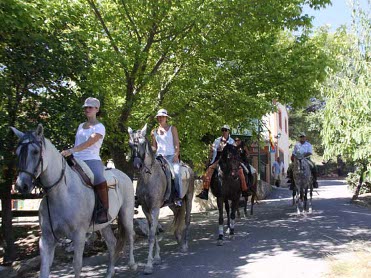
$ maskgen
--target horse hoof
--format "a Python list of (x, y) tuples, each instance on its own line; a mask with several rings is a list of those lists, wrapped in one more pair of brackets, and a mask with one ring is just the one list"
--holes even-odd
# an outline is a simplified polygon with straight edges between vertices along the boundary
[(157, 257), (153, 259), (153, 263), (154, 265), (158, 265), (161, 264), (161, 258), (159, 257)]
[(137, 269), (138, 265), (135, 263), (131, 264), (129, 264), (129, 269), (132, 271), (137, 271)]
[(144, 270), (144, 274), (149, 275), (147, 274), (152, 274), (153, 272), (153, 266), (146, 266)]
[(184, 244), (181, 248), (181, 252), (183, 253), (187, 253), (188, 252), (188, 248), (187, 244)]
[(223, 246), (224, 241), (222, 240), (224, 239), (218, 239), (217, 244), (217, 246)]
[(309, 211), (307, 212), (312, 213), (312, 208), (309, 208)]

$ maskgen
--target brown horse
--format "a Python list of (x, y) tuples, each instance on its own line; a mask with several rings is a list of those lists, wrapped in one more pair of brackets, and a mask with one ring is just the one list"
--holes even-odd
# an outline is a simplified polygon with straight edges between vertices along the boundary
[[(211, 191), (217, 199), (217, 203), (219, 214), (219, 226), (218, 245), (223, 245), (224, 233), (224, 228), (223, 224), (224, 220), (223, 213), (223, 203), (227, 214), (227, 225), (230, 235), (234, 235), (235, 221), (236, 212), (238, 208), (241, 191), (240, 179), (238, 173), (241, 160), (236, 146), (227, 143), (222, 152), (221, 157), (219, 160), (219, 165), (217, 173), (217, 179), (214, 178), (211, 183)], [(230, 208), (229, 201), (231, 201), (231, 206)]]

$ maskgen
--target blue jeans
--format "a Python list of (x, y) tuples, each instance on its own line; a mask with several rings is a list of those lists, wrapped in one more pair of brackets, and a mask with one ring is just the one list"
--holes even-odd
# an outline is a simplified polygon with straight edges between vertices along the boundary
[(101, 160), (84, 160), (84, 161), (89, 167), (92, 171), (94, 176), (94, 180), (93, 184), (94, 186), (102, 183), (106, 181), (104, 175), (104, 166)]
[(180, 164), (178, 163), (174, 163), (173, 161), (174, 155), (165, 155), (167, 156), (163, 156), (168, 162), (170, 166), (174, 172), (175, 176), (175, 180), (174, 181), (176, 190), (178, 194), (177, 198), (182, 196), (182, 178), (180, 172)]

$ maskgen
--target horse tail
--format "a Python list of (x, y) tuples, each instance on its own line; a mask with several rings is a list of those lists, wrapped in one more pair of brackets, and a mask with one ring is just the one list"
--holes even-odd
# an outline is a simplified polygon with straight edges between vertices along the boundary
[(127, 234), (126, 230), (124, 226), (122, 214), (121, 209), (120, 211), (117, 218), (118, 226), (118, 236), (115, 248), (114, 256), (116, 259), (119, 258), (121, 251), (124, 250), (126, 242)]
[(183, 230), (185, 226), (185, 220), (186, 208), (185, 204), (180, 207), (177, 207), (174, 211), (174, 218), (172, 224), (171, 229), (170, 229), (172, 233), (176, 233), (177, 234)]

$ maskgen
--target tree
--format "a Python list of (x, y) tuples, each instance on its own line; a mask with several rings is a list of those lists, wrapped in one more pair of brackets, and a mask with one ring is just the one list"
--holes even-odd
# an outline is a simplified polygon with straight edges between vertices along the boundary
[(106, 141), (117, 166), (127, 171), (131, 168), (126, 164), (127, 146), (126, 132), (129, 125), (139, 128), (149, 121), (150, 126), (154, 125), (153, 115), (158, 108), (167, 107), (179, 127), (183, 158), (197, 162), (206, 156), (207, 148), (201, 138), (208, 133), (216, 133), (221, 125), (227, 122), (232, 125), (248, 125), (251, 118), (259, 118), (273, 109), (272, 99), (276, 99), (284, 103), (290, 102), (296, 105), (315, 93), (315, 82), (324, 79), (327, 57), (321, 49), (321, 39), (309, 37), (306, 31), (299, 37), (291, 36), (287, 30), (304, 29), (310, 25), (310, 17), (300, 15), (303, 3), (310, 3), (319, 9), (330, 1), (297, 1), (295, 5), (290, 1), (272, 1), (264, 4), (260, 1), (201, 1), (197, 0), (181, 1), (154, 1), (140, 2), (134, 1), (116, 2), (87, 0), (96, 20), (87, 31), (92, 35), (89, 44), (96, 58), (96, 65), (88, 80), (90, 85), (95, 87), (103, 97), (109, 116), (104, 119), (110, 136)]
[(371, 35), (370, 14), (361, 9), (355, 0), (353, 9), (354, 15), (352, 30), (348, 35), (343, 29), (337, 35), (337, 47), (335, 50), (338, 54), (337, 58), (339, 70), (329, 72), (331, 73), (327, 82), (322, 88), (323, 94), (326, 99), (326, 107), (324, 113), (324, 123), (322, 132), (324, 147), (325, 145), (325, 157), (332, 157), (340, 155), (346, 160), (356, 162), (360, 165), (361, 171), (358, 187), (353, 197), (357, 199), (360, 188), (366, 176), (371, 177), (371, 93), (370, 88), (371, 56), (370, 52), (371, 42)]
[[(66, 130), (70, 129), (70, 124), (76, 121), (75, 117), (61, 119), (60, 111), (65, 109), (74, 110), (79, 96), (72, 88), (73, 80), (81, 76), (87, 65), (88, 59), (79, 43), (77, 34), (69, 29), (60, 12), (59, 15), (50, 15), (54, 11), (50, 7), (51, 3), (47, 1), (39, 1), (35, 2), (6, 0), (0, 4), (1, 9), (0, 54), (0, 131), (4, 136), (0, 138), (0, 162), (1, 176), (0, 193), (2, 204), (2, 231), (5, 249), (4, 262), (10, 262), (16, 258), (16, 251), (13, 244), (11, 204), (11, 188), (16, 176), (14, 150), (17, 142), (9, 127), (14, 125), (21, 129), (31, 129), (39, 122), (49, 125), (47, 137), (56, 138), (55, 134), (67, 134)], [(60, 136), (60, 145), (66, 140), (65, 136)], [(73, 15), (72, 10), (68, 11)]]

